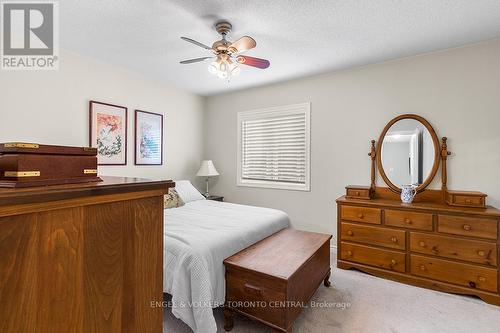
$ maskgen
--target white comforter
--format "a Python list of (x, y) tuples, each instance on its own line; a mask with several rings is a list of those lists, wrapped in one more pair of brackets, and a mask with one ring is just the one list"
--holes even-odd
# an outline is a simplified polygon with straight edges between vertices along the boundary
[(240, 205), (207, 200), (201, 200), (188, 203), (181, 208), (165, 209), (164, 248), (164, 292), (172, 294), (172, 313), (192, 328), (194, 332), (212, 333), (217, 331), (212, 309), (223, 304), (225, 297), (225, 284), (223, 260), (241, 250), (278, 231), (289, 226), (289, 218), (284, 212), (272, 209)]

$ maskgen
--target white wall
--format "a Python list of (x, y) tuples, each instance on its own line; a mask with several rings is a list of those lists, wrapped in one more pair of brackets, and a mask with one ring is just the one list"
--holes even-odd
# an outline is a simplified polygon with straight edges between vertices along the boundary
[[(228, 201), (278, 208), (290, 214), (294, 227), (336, 234), (336, 212), (335, 199), (344, 194), (344, 187), (349, 184), (370, 184), (370, 161), (368, 155), (371, 138), (376, 140), (386, 123), (398, 114), (413, 113), (421, 115), (433, 125), (439, 136), (447, 136), (450, 150), (454, 153), (449, 159), (449, 189), (479, 190), (489, 194), (488, 203), (500, 208), (500, 39), (466, 47), (338, 72), (207, 98), (205, 157), (212, 159), (221, 175), (215, 184), (212, 192), (225, 196)], [(237, 138), (236, 115), (238, 111), (297, 103), (311, 102), (312, 164), (312, 192), (301, 192), (243, 187), (236, 187), (236, 150)], [(436, 187), (441, 178), (439, 174), (432, 186)]]
[[(62, 52), (59, 71), (0, 71), (0, 142), (13, 141), (24, 141), (50, 144), (84, 146), (88, 145), (89, 125), (88, 105), (89, 99), (116, 104), (128, 107), (128, 166), (99, 166), (99, 174), (168, 179), (192, 178), (196, 172), (202, 157), (203, 141), (203, 114), (204, 98), (148, 80), (132, 72), (67, 52)], [(164, 166), (134, 166), (134, 112), (135, 108), (164, 115)]]
[[(228, 201), (278, 208), (288, 212), (297, 228), (335, 233), (336, 210), (334, 200), (344, 193), (344, 187), (349, 184), (369, 184), (369, 139), (376, 139), (386, 123), (398, 114), (415, 113), (427, 118), (440, 136), (448, 136), (450, 150), (454, 153), (449, 160), (449, 187), (453, 189), (478, 190), (488, 193), (488, 204), (500, 207), (500, 57), (500, 39), (476, 45), (318, 76), (208, 98), (205, 105), (203, 98), (146, 79), (132, 72), (67, 52), (62, 52), (60, 70), (53, 72), (0, 72), (0, 141), (32, 141), (44, 143), (83, 146), (88, 144), (88, 101), (92, 99), (127, 106), (129, 110), (128, 166), (100, 167), (100, 174), (136, 176), (154, 178), (193, 179), (202, 157), (212, 159), (221, 175), (214, 183), (212, 193), (224, 195)], [(236, 113), (240, 111), (311, 101), (312, 139), (312, 192), (301, 192), (241, 187), (236, 187)], [(165, 114), (165, 162), (163, 166), (133, 166), (133, 112), (135, 108)]]

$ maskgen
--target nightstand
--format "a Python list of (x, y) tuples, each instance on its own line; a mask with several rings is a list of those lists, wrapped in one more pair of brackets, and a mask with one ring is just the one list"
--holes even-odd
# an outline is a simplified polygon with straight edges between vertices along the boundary
[(224, 197), (222, 196), (211, 195), (205, 198), (208, 200), (218, 201), (222, 202), (224, 201)]

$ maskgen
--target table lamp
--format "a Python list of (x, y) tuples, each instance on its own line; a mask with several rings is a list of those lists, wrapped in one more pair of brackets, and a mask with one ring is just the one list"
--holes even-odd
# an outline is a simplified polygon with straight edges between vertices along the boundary
[(209, 181), (210, 177), (217, 176), (219, 175), (212, 161), (213, 160), (203, 160), (197, 174), (198, 177), (206, 177), (206, 191), (204, 195), (208, 198), (210, 196), (209, 191)]

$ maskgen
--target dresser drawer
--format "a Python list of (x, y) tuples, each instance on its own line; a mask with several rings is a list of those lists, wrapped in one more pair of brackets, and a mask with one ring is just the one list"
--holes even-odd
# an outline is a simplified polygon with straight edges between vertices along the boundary
[(422, 230), (433, 231), (433, 215), (429, 213), (419, 213), (407, 211), (393, 210), (385, 210), (385, 221), (384, 219), (386, 225)]
[(411, 251), (420, 253), (461, 260), (492, 266), (497, 266), (497, 245), (494, 243), (456, 238), (452, 237), (426, 234), (412, 232), (410, 235), (410, 243)]
[(341, 206), (341, 218), (344, 220), (369, 223), (376, 224), (381, 224), (381, 209), (373, 208), (362, 207), (348, 206)]
[(483, 198), (479, 197), (475, 197), (463, 196), (458, 195), (454, 197), (454, 202), (456, 205), (465, 206), (473, 206), (478, 207), (484, 206), (484, 202)]
[(372, 190), (370, 187), (364, 186), (351, 186), (353, 185), (346, 187), (346, 198), (357, 199), (364, 199), (368, 200), (371, 198), (372, 194)]
[(367, 226), (342, 222), (341, 225), (341, 240), (360, 242), (372, 245), (377, 245), (391, 248), (404, 250), (406, 244), (405, 231), (386, 228)]
[(493, 292), (497, 292), (497, 270), (466, 264), (462, 264), (444, 260), (414, 255), (411, 255), (411, 274), (440, 281), (447, 282), (462, 286)]
[(403, 253), (387, 250), (383, 250), (367, 246), (358, 245), (342, 242), (341, 245), (341, 259), (368, 265), (399, 272), (405, 272), (406, 265), (405, 261), (406, 255)]
[(285, 319), (285, 307), (281, 307), (280, 304), (284, 304), (286, 297), (286, 282), (272, 277), (267, 277), (244, 271), (237, 271), (232, 268), (226, 267), (226, 301), (230, 307), (259, 318), (277, 326), (283, 327)]
[(497, 220), (471, 217), (464, 217), (448, 215), (438, 215), (438, 232), (459, 235), (483, 238), (492, 239), (497, 239)]
[(452, 191), (446, 191), (446, 201), (449, 205), (456, 206), (471, 207), (475, 207), (484, 208), (487, 195), (483, 193), (479, 192), (474, 192)]

